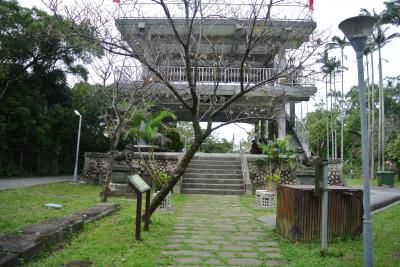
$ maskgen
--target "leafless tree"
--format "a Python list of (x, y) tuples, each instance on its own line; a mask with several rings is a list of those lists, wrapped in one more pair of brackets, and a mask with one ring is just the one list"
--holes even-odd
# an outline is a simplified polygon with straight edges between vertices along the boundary
[[(88, 21), (90, 35), (69, 24), (65, 34), (87, 38), (100, 45), (108, 52), (133, 59), (140, 63), (143, 80), (131, 82), (132, 86), (149, 82), (164, 92), (163, 97), (178, 105), (192, 123), (194, 131), (194, 139), (177, 164), (168, 182), (152, 201), (150, 210), (152, 214), (175, 184), (179, 181), (193, 156), (206, 138), (215, 130), (227, 124), (255, 120), (276, 118), (282, 115), (282, 106), (286, 97), (284, 88), (302, 93), (301, 83), (307, 83), (312, 74), (307, 65), (314, 52), (321, 44), (316, 33), (310, 34), (315, 28), (315, 23), (311, 21), (308, 7), (300, 1), (288, 0), (253, 0), (249, 1), (183, 0), (170, 1), (164, 0), (128, 1), (116, 8), (106, 7), (104, 2), (77, 2), (72, 6), (67, 6), (56, 0), (51, 0), (48, 5), (55, 15), (61, 17), (65, 16), (76, 23)], [(257, 96), (269, 96), (269, 100), (264, 104), (236, 105), (240, 100), (257, 99)], [(236, 89), (233, 94), (223, 95), (227, 81), (236, 83)], [(219, 28), (220, 33), (214, 34), (220, 24), (234, 27), (234, 33), (225, 35), (223, 26)], [(111, 105), (117, 118), (121, 116), (116, 105)], [(206, 129), (201, 129), (200, 121), (206, 122)], [(212, 123), (217, 121), (225, 121), (217, 126)]]
[[(131, 68), (124, 68), (126, 62), (125, 58), (109, 53), (105, 53), (104, 57), (94, 59), (91, 66), (95, 75), (94, 79), (100, 81), (98, 95), (104, 102), (104, 108), (102, 116), (106, 131), (105, 133), (108, 137), (110, 142), (109, 160), (105, 177), (103, 184), (102, 201), (106, 203), (110, 190), (109, 185), (113, 170), (114, 160), (117, 153), (117, 148), (124, 133), (127, 128), (127, 124), (132, 117), (150, 107), (150, 102), (157, 95), (156, 90), (151, 89), (152, 83), (146, 82), (136, 83), (127, 90), (123, 85), (125, 81), (133, 78), (133, 74), (137, 80), (141, 77), (136, 77), (137, 73), (130, 72)], [(115, 65), (120, 65), (116, 70)], [(114, 78), (112, 82), (109, 81)]]

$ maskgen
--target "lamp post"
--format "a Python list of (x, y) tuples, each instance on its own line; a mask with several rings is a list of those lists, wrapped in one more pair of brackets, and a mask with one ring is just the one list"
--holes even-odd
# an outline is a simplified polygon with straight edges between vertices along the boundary
[(78, 173), (78, 167), (79, 149), (80, 142), (81, 126), (82, 116), (79, 112), (78, 110), (74, 110), (74, 112), (78, 117), (79, 115), (79, 120), (78, 135), (77, 140), (76, 155), (75, 164), (74, 173), (73, 182), (76, 183), (78, 182), (77, 171)]
[(363, 53), (367, 37), (371, 34), (375, 21), (374, 17), (368, 16), (357, 16), (346, 19), (339, 24), (339, 29), (342, 30), (346, 37), (350, 42), (356, 53), (357, 60), (358, 76), (359, 98), (360, 103), (361, 125), (362, 164), (362, 168), (364, 180), (363, 207), (364, 207), (363, 226), (364, 261), (364, 266), (369, 267), (373, 266), (373, 242), (371, 217), (370, 198), (370, 186), (369, 182), (370, 178), (369, 169), (368, 138), (366, 116), (366, 108), (365, 87), (363, 61)]

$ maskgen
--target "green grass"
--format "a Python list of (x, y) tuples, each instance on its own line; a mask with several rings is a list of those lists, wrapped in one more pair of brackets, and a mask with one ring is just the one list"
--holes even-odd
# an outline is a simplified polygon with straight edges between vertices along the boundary
[[(25, 226), (55, 217), (60, 217), (71, 214), (76, 211), (82, 209), (92, 206), (99, 201), (99, 197), (100, 187), (88, 185), (78, 185), (66, 183), (51, 184), (10, 190), (0, 191), (0, 233), (5, 233), (14, 232)], [(51, 203), (64, 204), (62, 209), (52, 209), (43, 207), (45, 203)]]
[[(347, 184), (350, 186), (352, 186), (363, 185), (363, 181), (365, 181), (361, 178), (359, 179), (346, 179)], [(375, 179), (371, 179), (370, 181), (370, 185), (373, 186), (377, 186), (377, 180)], [(400, 181), (399, 181), (396, 176), (395, 179), (394, 187), (399, 187), (400, 185)]]
[[(185, 195), (173, 194), (173, 204), (177, 209), (175, 214), (161, 213), (156, 212), (153, 216), (149, 232), (142, 232), (143, 242), (136, 241), (134, 235), (135, 201), (124, 199), (110, 198), (110, 202), (121, 204), (121, 210), (113, 215), (86, 225), (83, 232), (56, 246), (52, 250), (38, 256), (27, 266), (61, 266), (67, 262), (80, 259), (88, 259), (94, 261), (96, 266), (157, 266), (164, 241), (171, 234), (176, 217), (186, 199)], [(55, 184), (0, 192), (1, 203), (0, 212), (2, 231), (14, 231), (24, 225), (40, 221), (47, 218), (66, 215), (85, 207), (92, 205), (98, 201), (99, 187), (84, 185)], [(329, 243), (328, 256), (324, 257), (319, 257), (320, 242), (303, 243), (288, 241), (270, 229), (265, 229), (278, 243), (285, 258), (289, 260), (291, 266), (363, 266), (363, 246), (361, 237), (340, 239)], [(400, 261), (400, 205), (396, 205), (373, 215), (374, 243), (374, 260), (376, 266), (397, 266)], [(255, 209), (253, 205), (255, 201), (255, 196), (241, 196), (240, 201), (251, 213), (257, 216), (272, 214), (275, 209)], [(44, 209), (42, 205), (48, 202), (54, 202), (67, 205), (61, 210)], [(162, 259), (163, 263), (168, 264), (168, 259)]]
[[(122, 209), (115, 214), (86, 225), (84, 231), (70, 240), (58, 246), (51, 253), (42, 254), (27, 266), (49, 267), (60, 266), (70, 261), (88, 259), (95, 262), (94, 266), (156, 266), (164, 242), (171, 233), (176, 218), (176, 214), (161, 213), (156, 212), (152, 217), (152, 221), (150, 225), (150, 232), (146, 232), (142, 231), (142, 242), (135, 240), (135, 201), (123, 199), (110, 198), (109, 202), (119, 203)], [(176, 206), (178, 212), (185, 199), (185, 195), (177, 195), (175, 194), (172, 199), (174, 208)]]
[[(240, 197), (240, 201), (242, 205), (248, 209), (253, 215), (257, 217), (270, 215), (275, 214), (276, 210), (276, 208), (256, 208), (255, 204), (255, 195), (241, 195)], [(275, 205), (276, 207), (276, 196), (274, 199)]]
[[(290, 266), (313, 266), (317, 267), (324, 266), (347, 266), (351, 267), (356, 266), (363, 266), (363, 246), (361, 236), (356, 238), (346, 238), (333, 241), (328, 244), (328, 255), (324, 257), (319, 256), (320, 246), (320, 242), (314, 242), (307, 243), (297, 242), (293, 242), (283, 238), (274, 231), (269, 230), (279, 245), (283, 254), (290, 262)], [(399, 266), (400, 258), (400, 205), (396, 205), (373, 215), (374, 247), (374, 258), (375, 266), (383, 266), (388, 267), (393, 266)]]

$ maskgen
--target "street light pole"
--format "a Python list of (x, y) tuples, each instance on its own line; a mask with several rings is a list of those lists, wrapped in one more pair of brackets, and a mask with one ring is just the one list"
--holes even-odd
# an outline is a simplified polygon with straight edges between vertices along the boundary
[(76, 154), (75, 164), (74, 173), (73, 182), (76, 183), (78, 182), (77, 171), (78, 173), (78, 165), (79, 153), (80, 139), (81, 129), (82, 115), (78, 112), (80, 111), (74, 110), (74, 112), (78, 117), (79, 115), (79, 120), (78, 135), (77, 139)]
[(366, 108), (365, 85), (364, 78), (363, 53), (367, 37), (371, 34), (375, 20), (372, 16), (357, 16), (345, 20), (340, 23), (339, 27), (344, 33), (349, 40), (356, 53), (357, 60), (358, 76), (359, 97), (361, 121), (361, 134), (362, 156), (362, 166), (364, 181), (363, 204), (364, 209), (363, 232), (364, 256), (364, 267), (373, 267), (373, 241), (371, 216), (370, 199), (370, 184), (368, 143), (368, 136), (366, 116)]

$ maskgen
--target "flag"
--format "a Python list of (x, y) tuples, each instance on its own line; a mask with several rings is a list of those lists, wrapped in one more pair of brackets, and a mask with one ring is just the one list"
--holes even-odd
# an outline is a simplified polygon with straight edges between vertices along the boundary
[(311, 11), (314, 11), (314, 0), (308, 0), (308, 6)]
[(114, 3), (120, 4), (121, 0), (113, 0)]

